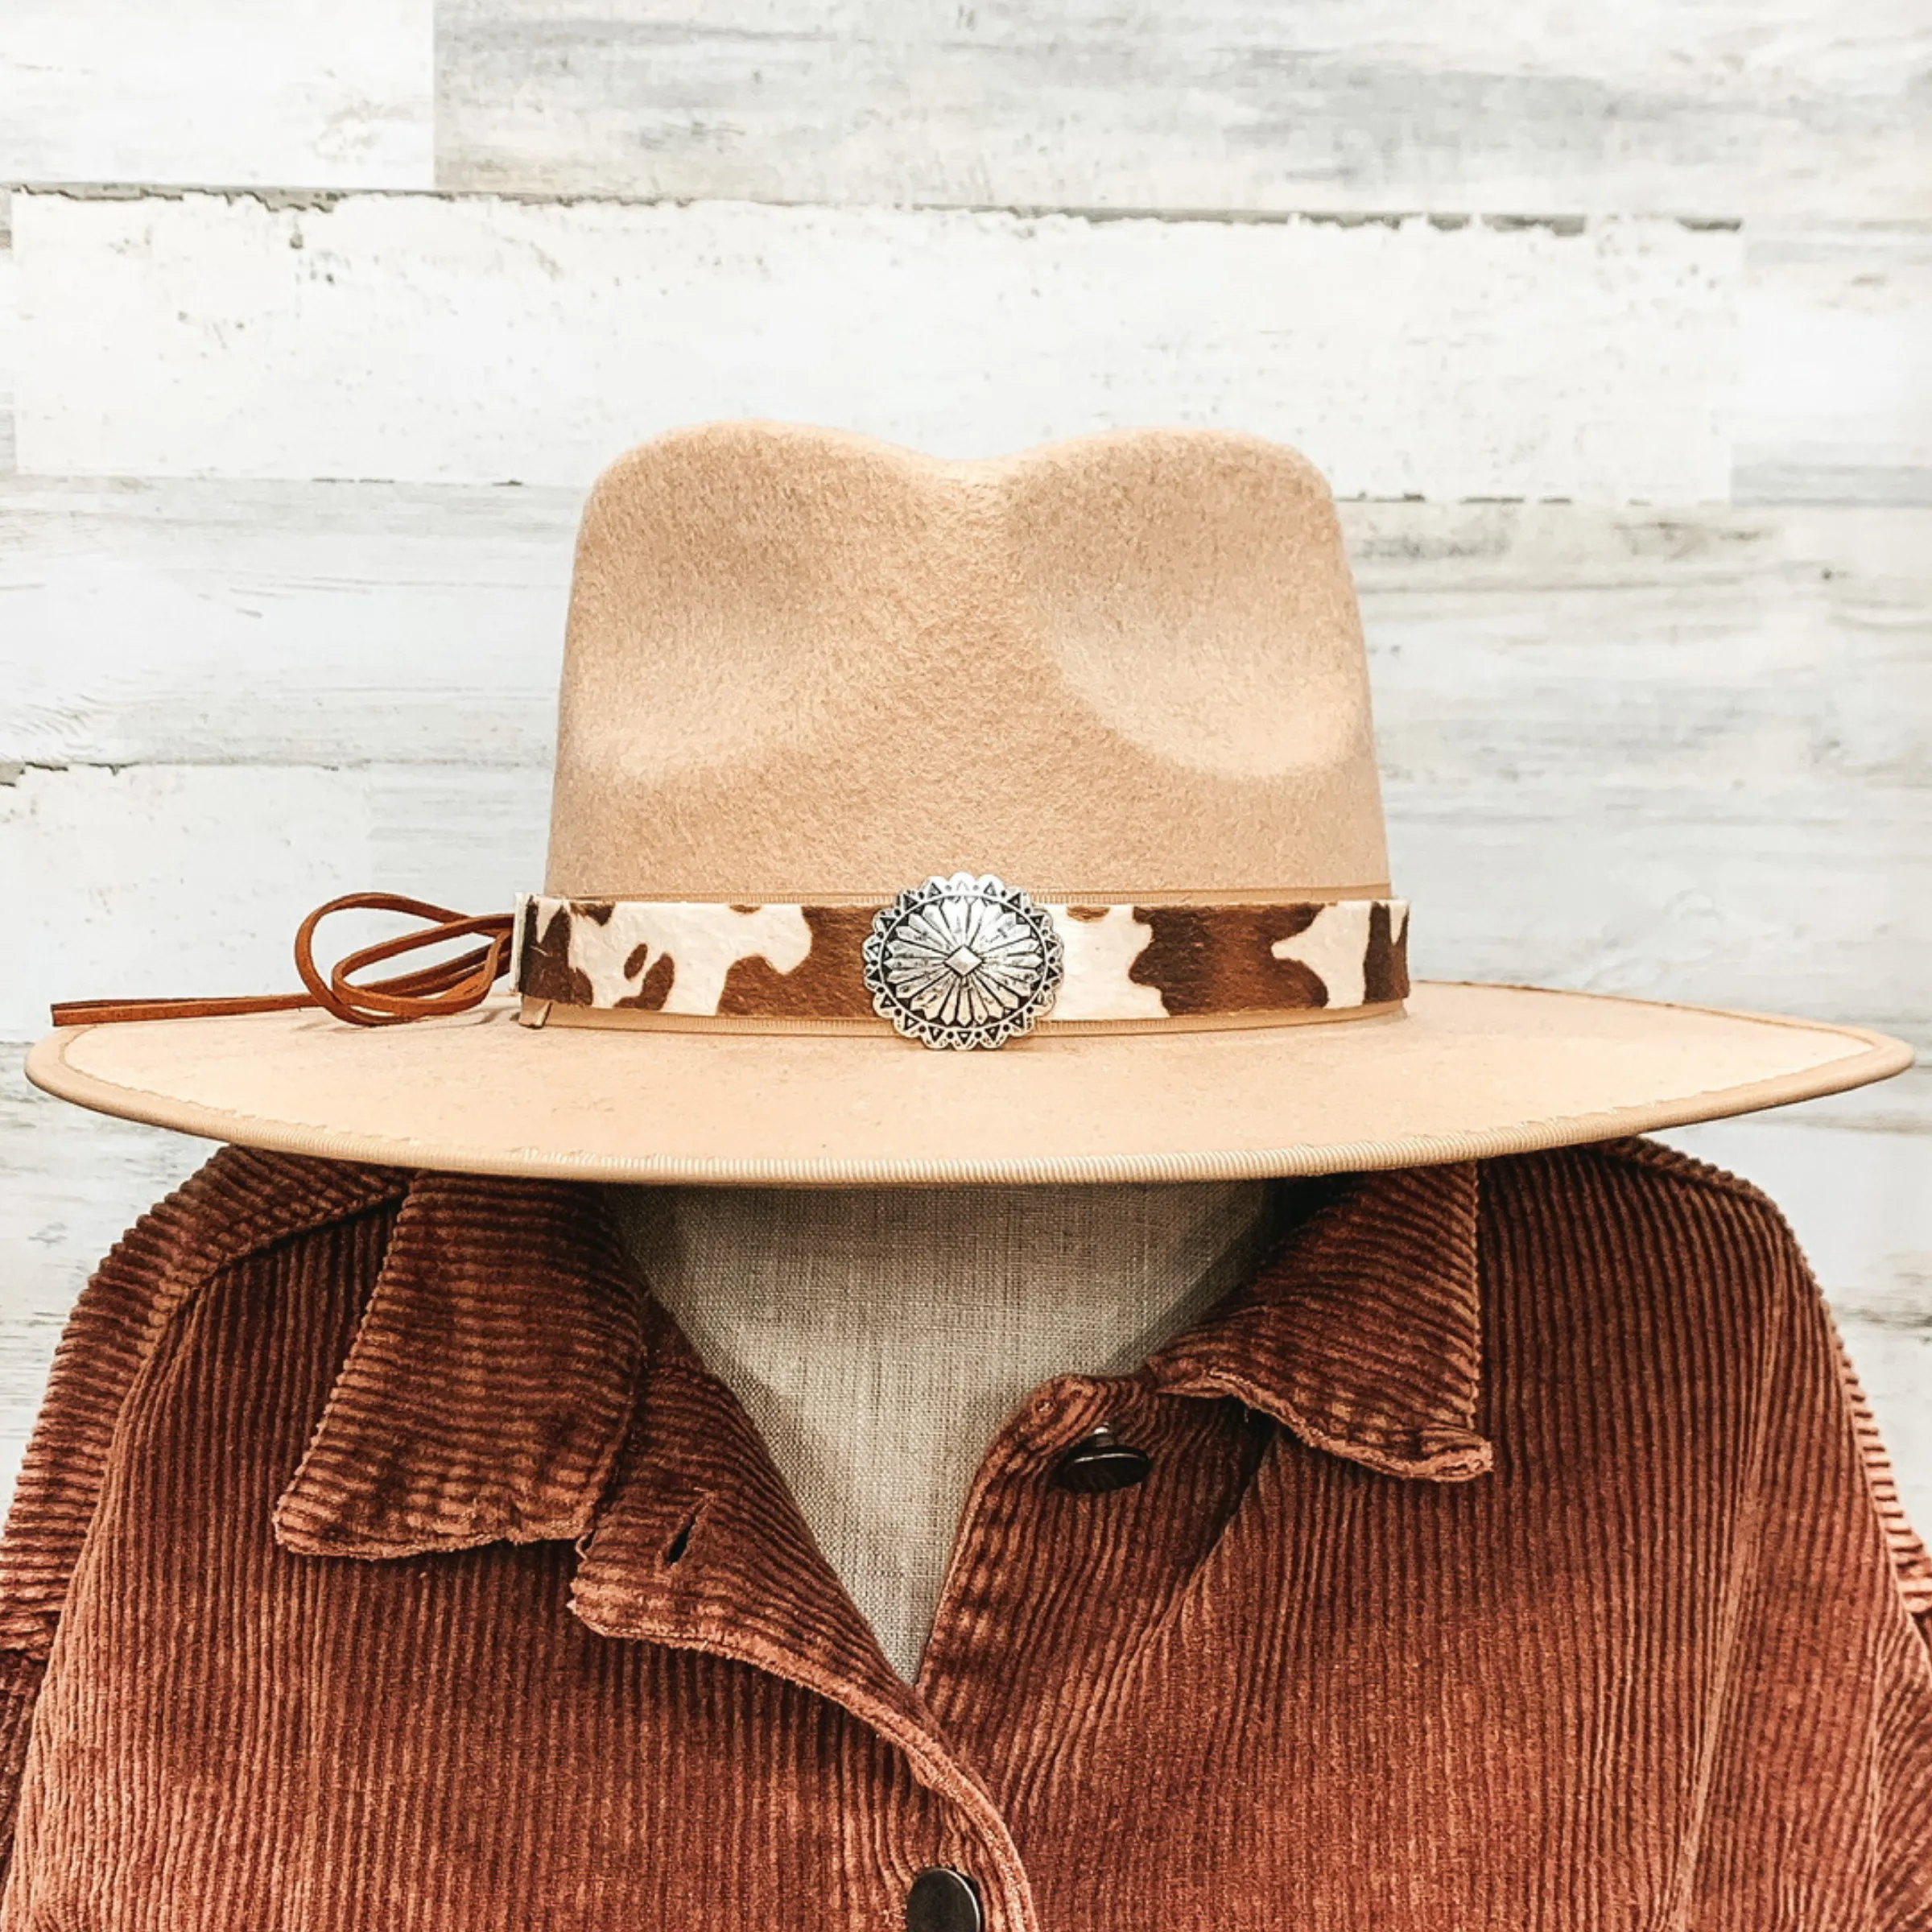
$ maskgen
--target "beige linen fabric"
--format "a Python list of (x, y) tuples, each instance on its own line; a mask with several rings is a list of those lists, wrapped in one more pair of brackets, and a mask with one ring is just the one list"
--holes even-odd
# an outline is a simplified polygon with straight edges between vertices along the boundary
[(968, 1488), (997, 1428), (1031, 1392), (1056, 1376), (1129, 1373), (1253, 1269), (1285, 1211), (1284, 1192), (1258, 1181), (1189, 1184), (835, 1189), (613, 1188), (618, 1221), (648, 1285), (754, 1422), (827, 1558), (902, 1678), (916, 1679)]

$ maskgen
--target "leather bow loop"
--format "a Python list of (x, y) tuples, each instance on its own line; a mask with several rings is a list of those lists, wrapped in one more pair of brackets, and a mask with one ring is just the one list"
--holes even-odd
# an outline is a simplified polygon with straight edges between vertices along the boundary
[[(51, 1014), (56, 1026), (180, 1018), (205, 1018), (317, 1007), (349, 1023), (374, 1026), (464, 1012), (478, 1005), (510, 968), (514, 923), (510, 913), (469, 916), (410, 896), (362, 892), (337, 897), (312, 910), (299, 927), (294, 945), (295, 967), (307, 991), (300, 993), (180, 999), (97, 1000), (56, 1003)], [(314, 937), (324, 919), (347, 910), (394, 913), (427, 922), (422, 928), (361, 947), (348, 954), (324, 974), (315, 960)], [(485, 942), (455, 956), (382, 977), (360, 980), (356, 976), (372, 967), (431, 946), (472, 938)]]
[[(481, 1001), (509, 968), (514, 923), (511, 914), (465, 915), (413, 898), (380, 893), (344, 895), (313, 910), (299, 927), (294, 944), (296, 968), (315, 1003), (347, 1022), (374, 1026), (470, 1010)], [(350, 909), (392, 912), (431, 922), (423, 929), (359, 948), (340, 960), (325, 979), (314, 962), (312, 939), (322, 920), (336, 912)], [(369, 967), (426, 947), (474, 936), (488, 942), (456, 957), (359, 985), (353, 976)]]

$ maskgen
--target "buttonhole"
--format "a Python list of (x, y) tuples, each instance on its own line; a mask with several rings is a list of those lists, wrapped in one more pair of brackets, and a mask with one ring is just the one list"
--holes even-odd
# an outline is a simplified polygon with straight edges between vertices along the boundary
[(662, 1558), (663, 1567), (674, 1567), (683, 1559), (687, 1550), (693, 1530), (702, 1512), (702, 1505), (692, 1511), (665, 1547)]

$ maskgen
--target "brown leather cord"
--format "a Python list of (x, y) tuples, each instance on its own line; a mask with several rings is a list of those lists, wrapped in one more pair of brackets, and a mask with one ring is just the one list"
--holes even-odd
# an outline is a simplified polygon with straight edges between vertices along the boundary
[[(51, 1009), (53, 1025), (61, 1026), (184, 1018), (208, 1018), (320, 1007), (342, 1021), (364, 1026), (384, 1026), (469, 1010), (479, 1004), (509, 968), (514, 920), (510, 913), (469, 916), (413, 898), (382, 892), (339, 896), (312, 910), (299, 927), (293, 947), (296, 968), (306, 989), (304, 993), (255, 996), (82, 1001), (56, 1003)], [(336, 912), (353, 910), (391, 912), (430, 922), (424, 928), (360, 948), (343, 957), (324, 977), (314, 960), (314, 936), (321, 923)], [(473, 937), (487, 942), (450, 959), (359, 985), (353, 976), (372, 966), (428, 946)]]

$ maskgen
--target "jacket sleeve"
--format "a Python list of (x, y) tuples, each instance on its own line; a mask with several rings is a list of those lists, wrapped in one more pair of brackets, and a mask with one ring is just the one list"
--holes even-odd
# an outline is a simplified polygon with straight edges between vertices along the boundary
[(1859, 1446), (1860, 1459), (1875, 1511), (1881, 1526), (1901, 1598), (1924, 1642), (1932, 1647), (1932, 1554), (1909, 1520), (1898, 1492), (1892, 1464), (1873, 1414), (1849, 1356), (1834, 1327), (1833, 1336), (1846, 1410)]
[(1882, 1438), (1849, 1357), (1834, 1329), (1833, 1335), (1846, 1414), (1856, 1441), (1872, 1509), (1883, 1536), (1903, 1618), (1891, 1616), (1881, 1625), (1876, 1680), (1874, 1741), (1878, 1924), (1883, 1929), (1932, 1927), (1932, 1556), (1905, 1515)]
[(124, 1403), (171, 1320), (206, 1270), (194, 1266), (192, 1181), (142, 1219), (105, 1258), (82, 1291), (63, 1331), (0, 1541), (0, 1879), (10, 1862), (21, 1784), (39, 1692), (74, 1571), (93, 1517)]
[(1704, 1840), (1690, 1923), (1699, 1930), (1806, 1923), (1863, 1932), (1932, 1932), (1932, 1655), (1923, 1625), (1932, 1609), (1932, 1561), (1904, 1515), (1881, 1441), (1825, 1302), (1787, 1227), (1766, 1203), (1767, 1253), (1776, 1259), (1763, 1312), (1775, 1334), (1753, 1401), (1758, 1476), (1738, 1529), (1732, 1631), (1727, 1649), (1724, 1718), (1713, 1740)]

